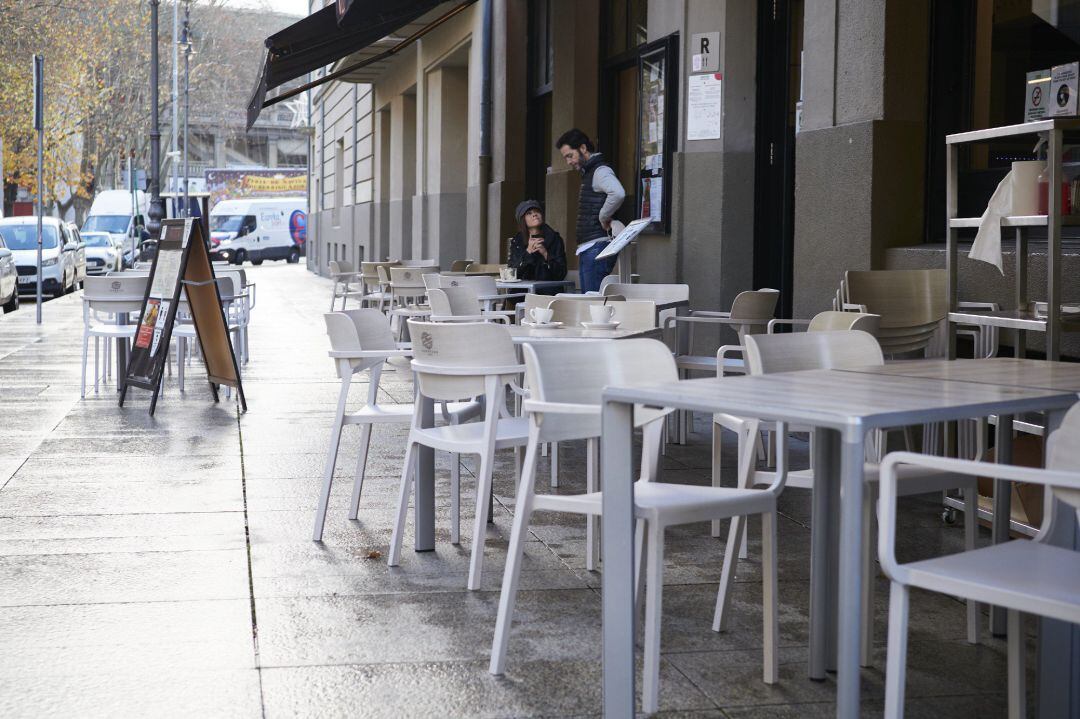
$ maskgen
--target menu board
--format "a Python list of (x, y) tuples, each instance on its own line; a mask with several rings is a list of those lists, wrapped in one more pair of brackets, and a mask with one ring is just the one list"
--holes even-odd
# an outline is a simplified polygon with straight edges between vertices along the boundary
[(167, 360), (172, 331), (182, 294), (185, 295), (205, 363), (214, 399), (218, 401), (218, 385), (236, 387), (242, 407), (246, 412), (246, 403), (222, 305), (203, 234), (202, 225), (193, 218), (163, 221), (157, 253), (151, 268), (143, 304), (120, 397), (120, 406), (124, 403), (129, 386), (153, 391), (149, 414), (154, 414), (161, 384), (162, 374)]

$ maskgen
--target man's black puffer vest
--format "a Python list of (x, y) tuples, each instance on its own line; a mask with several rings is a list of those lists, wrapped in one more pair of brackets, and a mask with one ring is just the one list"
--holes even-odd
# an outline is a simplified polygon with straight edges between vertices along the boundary
[(578, 213), (576, 227), (576, 240), (578, 245), (595, 239), (607, 237), (607, 233), (602, 227), (598, 218), (599, 213), (608, 196), (604, 192), (593, 191), (593, 176), (596, 169), (606, 163), (600, 153), (593, 153), (581, 168), (583, 177), (580, 189)]

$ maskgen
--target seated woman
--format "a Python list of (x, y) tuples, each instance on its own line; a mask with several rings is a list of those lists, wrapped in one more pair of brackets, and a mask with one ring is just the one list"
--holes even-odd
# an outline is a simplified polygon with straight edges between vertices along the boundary
[(545, 223), (542, 208), (536, 200), (525, 200), (516, 207), (515, 215), (520, 231), (511, 239), (508, 266), (516, 269), (518, 278), (525, 280), (564, 280), (567, 272), (566, 254), (563, 239), (555, 230)]

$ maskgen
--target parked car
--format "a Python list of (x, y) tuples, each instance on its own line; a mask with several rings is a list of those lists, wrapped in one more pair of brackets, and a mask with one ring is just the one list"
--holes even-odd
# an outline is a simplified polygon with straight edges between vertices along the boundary
[(133, 226), (138, 227), (144, 225), (149, 208), (149, 195), (141, 190), (134, 193), (127, 190), (105, 190), (97, 193), (82, 228), (83, 232), (108, 232), (116, 241), (124, 243), (125, 249), (130, 249)]
[(248, 260), (257, 265), (268, 259), (283, 259), (290, 263), (296, 263), (302, 255), (306, 234), (306, 217), (307, 201), (304, 197), (285, 198), (241, 199), (220, 201), (211, 211), (209, 221), (212, 259), (241, 264)]
[(88, 232), (81, 235), (85, 246), (87, 275), (104, 275), (111, 271), (122, 271), (122, 251), (108, 233), (102, 232)]
[(12, 252), (7, 247), (2, 237), (0, 237), (0, 303), (5, 314), (16, 310), (19, 306), (19, 299), (16, 264)]
[(82, 240), (78, 226), (74, 223), (66, 223), (65, 227), (67, 231), (67, 243), (74, 243), (75, 247), (73, 251), (73, 263), (75, 271), (75, 282), (76, 288), (81, 288), (87, 274), (87, 261), (85, 248), (85, 244)]
[[(42, 220), (42, 275), (43, 293), (56, 297), (74, 289), (78, 272), (75, 266), (75, 259), (77, 244), (66, 230), (63, 222), (56, 218), (47, 217)], [(32, 294), (36, 293), (37, 271), (37, 217), (24, 216), (0, 219), (0, 236), (13, 254), (18, 274), (18, 287), (21, 294)]]

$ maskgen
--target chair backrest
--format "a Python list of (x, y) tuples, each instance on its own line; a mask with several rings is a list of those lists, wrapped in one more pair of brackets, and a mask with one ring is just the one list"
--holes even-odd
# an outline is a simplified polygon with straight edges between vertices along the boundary
[(391, 281), (389, 271), (391, 267), (397, 265), (377, 265), (375, 269), (376, 269), (377, 280), (380, 285), (388, 286)]
[(918, 270), (846, 271), (845, 276), (847, 302), (866, 306), (867, 312), (880, 315), (880, 329), (885, 329), (918, 327), (938, 323), (946, 317), (948, 308), (946, 291), (947, 283), (947, 272), (943, 269)]
[(522, 317), (529, 322), (530, 318), (529, 312), (532, 308), (547, 308), (554, 299), (548, 295), (530, 294), (526, 294), (524, 300), (517, 305), (518, 310), (522, 313)]
[(476, 316), (481, 314), (482, 309), (476, 292), (471, 286), (461, 286), (459, 287), (445, 287), (428, 290), (428, 298), (431, 311), (433, 316)]
[(400, 266), (407, 267), (434, 267), (435, 272), (439, 271), (438, 261), (434, 259), (413, 259), (409, 260), (400, 260)]
[(399, 265), (395, 262), (368, 262), (366, 261), (361, 263), (361, 274), (366, 283), (373, 284), (379, 281), (380, 275), (378, 267), (389, 267)]
[(488, 273), (498, 276), (502, 269), (506, 268), (506, 264), (498, 264), (472, 263), (467, 266), (466, 271), (470, 273)]
[(441, 277), (440, 286), (444, 288), (449, 287), (456, 287), (469, 286), (475, 291), (477, 295), (494, 295), (498, 293), (497, 281), (494, 276), (484, 275), (472, 275), (470, 276), (447, 276)]
[(840, 330), (858, 330), (873, 334), (878, 332), (880, 316), (874, 314), (837, 311), (825, 311), (813, 316), (806, 331), (810, 332)]
[(429, 290), (440, 288), (442, 279), (440, 273), (425, 273), (422, 277), (425, 288)]
[[(1080, 442), (1076, 442), (1080, 435), (1080, 404), (1075, 404), (1066, 414), (1059, 428), (1051, 434), (1047, 441), (1047, 468), (1060, 471), (1080, 472)], [(1053, 496), (1069, 504), (1076, 510), (1078, 522), (1080, 519), (1080, 489), (1058, 487), (1053, 489)]]
[(438, 267), (402, 266), (395, 266), (389, 268), (391, 286), (397, 292), (407, 289), (424, 289), (425, 285), (423, 277), (424, 275), (438, 272)]
[[(526, 366), (526, 385), (531, 393), (529, 399), (543, 402), (600, 405), (604, 388), (610, 386), (628, 386), (678, 380), (678, 372), (671, 350), (659, 340), (637, 338), (609, 342), (571, 341), (555, 343), (530, 343), (522, 345)], [(635, 410), (635, 425), (640, 426), (668, 414), (670, 410), (637, 406)], [(562, 426), (565, 421), (577, 424), (569, 415), (563, 415), (557, 424)], [(599, 433), (599, 416), (593, 418)], [(597, 435), (580, 434), (584, 437)]]
[(603, 295), (621, 295), (628, 300), (652, 300), (658, 304), (675, 302), (688, 301), (690, 290), (688, 284), (662, 284), (640, 283), (635, 284), (609, 283), (603, 287)]
[(117, 276), (88, 276), (84, 279), (83, 296), (90, 309), (114, 313), (135, 312), (141, 310), (148, 280), (148, 275)]
[(585, 299), (556, 298), (550, 301), (549, 307), (553, 310), (553, 321), (561, 322), (570, 326), (576, 326), (585, 321), (591, 321), (591, 317), (589, 307), (593, 305), (602, 305), (606, 303), (606, 298), (599, 296), (590, 296)]
[(751, 375), (802, 370), (864, 367), (884, 364), (881, 348), (874, 336), (862, 331), (847, 330), (764, 335), (748, 335), (745, 339), (745, 353), (748, 370)]
[(239, 295), (243, 290), (243, 282), (240, 273), (233, 271), (221, 272), (216, 275), (216, 279), (226, 281), (219, 284), (219, 289), (223, 295)]
[(767, 330), (767, 321), (773, 317), (779, 297), (779, 291), (774, 289), (762, 288), (763, 289), (740, 292), (733, 301), (730, 312), (730, 319), (735, 320), (746, 320), (747, 324), (735, 324), (733, 327), (741, 339), (747, 335), (754, 334), (764, 334)]
[(514, 380), (517, 373), (499, 374), (497, 369), (518, 366), (517, 354), (508, 330), (502, 324), (482, 322), (438, 323), (409, 320), (408, 324), (414, 356), (413, 367), (417, 381), (418, 391), (425, 396), (437, 400), (454, 400), (478, 396), (485, 393), (485, 377), (497, 373), (502, 383)]
[(609, 300), (606, 304), (614, 308), (613, 320), (619, 322), (619, 329), (623, 329), (639, 331), (656, 328), (657, 324), (656, 303), (650, 300), (613, 301)]
[[(387, 317), (377, 309), (363, 308), (335, 312), (325, 313), (324, 317), (332, 351), (371, 351), (395, 349), (396, 343)], [(381, 365), (384, 360), (380, 358), (366, 358), (360, 359), (337, 361), (339, 379), (354, 372)]]
[(465, 272), (470, 264), (473, 264), (477, 261), (469, 259), (463, 260), (456, 260), (451, 263), (450, 271), (455, 272)]
[(354, 272), (353, 266), (350, 262), (342, 260), (329, 261), (330, 272), (335, 273), (349, 273)]

